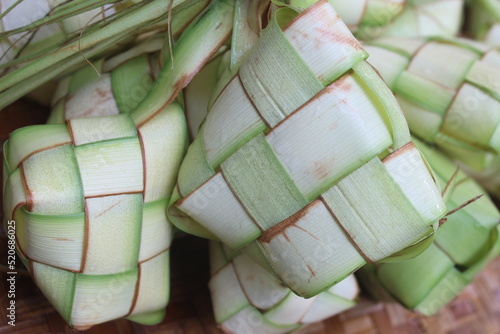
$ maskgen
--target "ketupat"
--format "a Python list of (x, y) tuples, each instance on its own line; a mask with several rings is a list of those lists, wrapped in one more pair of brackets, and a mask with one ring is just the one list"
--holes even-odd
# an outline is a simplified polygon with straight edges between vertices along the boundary
[(341, 17), (348, 27), (355, 35), (358, 31), (366, 35), (372, 35), (377, 36), (400, 15), (403, 13), (407, 4), (407, 0), (384, 1), (386, 0), (357, 0), (355, 6), (351, 3), (340, 0), (329, 0), (329, 1)]
[(449, 37), (456, 36), (459, 32), (462, 23), (464, 0), (358, 0), (354, 1), (336, 0), (328, 0), (358, 39), (369, 40), (384, 36), (404, 36), (408, 37), (427, 36), (436, 36)]
[(211, 279), (209, 283), (216, 321), (224, 332), (237, 334), (252, 333), (288, 333), (296, 330), (310, 323), (320, 321), (349, 309), (355, 305), (359, 289), (355, 278), (351, 275), (338, 284), (324, 292), (309, 299), (304, 299), (295, 295), (276, 278), (244, 254), (231, 250), (219, 243), (212, 241), (210, 245), (210, 257)]
[[(447, 217), (447, 221), (437, 232), (433, 245), (415, 258), (404, 262), (368, 265), (359, 270), (357, 275), (364, 289), (379, 299), (398, 302), (408, 308), (427, 315), (433, 315), (459, 294), (490, 261), (500, 254), (500, 213), (488, 196), (483, 197)], [(448, 193), (447, 204), (451, 207), (457, 207), (474, 196), (484, 194), (485, 190), (462, 172), (457, 170), (458, 166), (450, 161), (445, 155), (419, 142), (418, 146), (435, 172), (441, 188)]]
[[(371, 55), (369, 62), (374, 65), (395, 93), (407, 118), (411, 131), (426, 142), (435, 143), (452, 156), (471, 168), (479, 170), (488, 167), (500, 148), (500, 112), (500, 103), (496, 98), (499, 88), (496, 82), (500, 78), (497, 74), (500, 60), (500, 52), (480, 43), (462, 39), (452, 40), (385, 38), (370, 42), (365, 46)], [(390, 56), (392, 66), (387, 66)]]
[[(289, 333), (313, 322), (317, 322), (342, 312), (356, 304), (355, 298), (360, 292), (354, 276), (350, 276), (321, 294), (309, 299), (299, 297), (282, 285), (281, 281), (260, 266), (247, 255), (232, 250), (220, 243), (211, 241), (210, 248), (211, 279), (209, 283), (216, 322), (223, 331), (230, 333)], [(206, 115), (211, 93), (217, 86), (217, 78), (221, 76), (221, 68), (229, 68), (229, 51), (214, 60), (201, 70), (186, 89), (184, 94), (186, 102), (186, 115), (191, 135), (195, 137), (202, 120)]]
[[(393, 96), (381, 79), (365, 61), (367, 55), (356, 41), (328, 2), (320, 1), (287, 23), (294, 14), (289, 8), (277, 11), (240, 68), (239, 73), (226, 87), (214, 102), (201, 129), (183, 161), (169, 213), (172, 222), (181, 230), (201, 236), (219, 239), (232, 248), (244, 250), (266, 268), (273, 271), (289, 288), (300, 296), (311, 297), (339, 282), (368, 261), (378, 261), (397, 253), (400, 258), (418, 254), (430, 243), (434, 230), (432, 226), (445, 214), (446, 209), (438, 190), (411, 139), (405, 120)], [(287, 25), (283, 33), (278, 25)], [(281, 54), (279, 61), (272, 55)]]
[(178, 104), (172, 104), (138, 130), (128, 115), (121, 115), (71, 120), (66, 124), (33, 126), (20, 129), (12, 133), (4, 148), (4, 211), (7, 219), (16, 220), (17, 251), (36, 283), (68, 324), (78, 329), (85, 329), (99, 323), (126, 316), (139, 322), (156, 323), (162, 320), (169, 293), (169, 249), (172, 231), (164, 212), (173, 184), (172, 179), (181, 160), (187, 132), (182, 109)]
[(493, 177), (500, 167), (498, 155), (500, 151), (500, 68), (500, 52), (486, 44), (464, 39), (431, 39), (383, 38), (368, 43), (364, 46), (370, 54), (369, 62), (376, 68), (398, 98), (412, 133), (428, 143), (435, 144), (448, 155), (457, 160), (465, 167), (481, 177), (483, 185), (499, 196), (500, 183)]

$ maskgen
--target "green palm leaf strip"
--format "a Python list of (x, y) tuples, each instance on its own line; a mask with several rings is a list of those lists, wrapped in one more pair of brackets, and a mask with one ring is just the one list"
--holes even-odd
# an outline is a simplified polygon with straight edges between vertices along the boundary
[[(82, 35), (78, 34), (63, 42), (54, 44), (44, 50), (32, 53), (3, 65), (5, 67), (12, 66), (21, 62), (22, 66), (4, 75), (0, 84), (0, 108), (4, 107), (28, 92), (55, 77), (75, 67), (86, 63), (86, 59), (97, 55), (116, 43), (166, 19), (170, 4), (157, 0), (152, 0), (141, 3), (122, 10), (118, 15), (107, 20), (102, 20), (87, 28)], [(189, 10), (190, 6), (194, 6), (200, 2), (189, 1), (186, 8), (182, 7), (183, 1), (174, 2), (174, 10), (179, 10), (178, 26), (182, 28), (184, 24), (189, 22), (192, 17), (196, 15), (197, 11)], [(198, 10), (203, 8), (194, 7)]]

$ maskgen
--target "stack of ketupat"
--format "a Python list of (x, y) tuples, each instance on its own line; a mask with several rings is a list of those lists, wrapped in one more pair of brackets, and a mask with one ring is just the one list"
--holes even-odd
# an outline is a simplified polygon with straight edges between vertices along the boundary
[[(173, 224), (181, 231), (218, 241), (211, 244), (211, 290), (216, 320), (224, 331), (235, 333), (287, 333), (315, 321), (319, 321), (354, 306), (358, 290), (353, 274), (357, 270), (366, 290), (378, 298), (389, 298), (424, 314), (433, 314), (459, 293), (500, 250), (498, 238), (500, 214), (485, 193), (449, 159), (453, 159), (488, 185), (494, 185), (490, 175), (500, 168), (498, 153), (500, 54), (484, 45), (467, 39), (452, 39), (459, 32), (464, 10), (462, 0), (269, 1), (265, 0), (78, 1), (51, 4), (49, 13), (16, 30), (0, 33), (1, 42), (13, 43), (17, 33), (41, 34), (55, 24), (77, 20), (84, 28), (66, 36), (43, 34), (43, 42), (7, 48), (11, 60), (0, 65), (5, 73), (0, 82), (0, 105), (4, 106), (50, 80), (59, 79), (48, 124), (15, 130), (4, 147), (4, 218), (17, 220), (17, 251), (41, 290), (71, 326), (81, 330), (122, 316), (148, 325), (161, 322), (169, 296), (169, 250)], [(2, 21), (23, 8), (17, 2), (1, 1)], [(88, 24), (81, 17), (92, 19), (101, 6), (107, 13)], [(411, 138), (410, 133), (437, 147), (431, 149)], [(188, 149), (187, 123), (193, 139)], [(370, 41), (363, 47), (356, 38)]]

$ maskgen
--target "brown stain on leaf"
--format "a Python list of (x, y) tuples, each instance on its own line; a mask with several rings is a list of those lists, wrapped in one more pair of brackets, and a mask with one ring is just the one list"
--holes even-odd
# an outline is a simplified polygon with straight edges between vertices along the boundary
[(347, 77), (347, 75), (340, 80), (337, 80), (340, 82), (335, 82), (334, 87), (339, 90), (343, 92), (351, 92), (353, 89), (352, 84), (346, 81)]
[(103, 104), (106, 102), (107, 102), (114, 99), (114, 97), (111, 91), (103, 90), (98, 88), (97, 87), (96, 92), (99, 97), (99, 98), (97, 101), (96, 105)]
[[(306, 40), (312, 42), (312, 47), (316, 50), (322, 49), (326, 41), (326, 43), (334, 44), (338, 46), (361, 51), (362, 49), (360, 44), (349, 31), (348, 29), (340, 29), (337, 25), (341, 18), (337, 13), (330, 20), (325, 20), (325, 15), (331, 15), (325, 7), (326, 2), (320, 1), (301, 14), (300, 14), (285, 27), (285, 31), (289, 29), (294, 29), (290, 37), (294, 40)], [(313, 28), (317, 33), (312, 36), (299, 30), (300, 26), (296, 27), (293, 23), (297, 22), (302, 15), (307, 15), (311, 21), (317, 22), (321, 22), (321, 24)]]
[(352, 71), (349, 71), (349, 72), (338, 79), (328, 86), (326, 88), (328, 92), (342, 91), (343, 92), (349, 92), (353, 90), (353, 88), (352, 84), (348, 82), (348, 79), (350, 79), (352, 75)]
[[(305, 172), (306, 175), (310, 175), (316, 179), (320, 180), (325, 179), (329, 176), (332, 171), (332, 167), (334, 163), (334, 159), (333, 158), (327, 161), (315, 161), (313, 164), (311, 171), (309, 171)], [(332, 124), (332, 129), (335, 128), (334, 124), (333, 126)]]
[(290, 37), (291, 39), (299, 41), (301, 40), (305, 40), (310, 39), (310, 35), (307, 33), (303, 31), (298, 30), (294, 30), (293, 36), (292, 34)]
[(101, 98), (105, 98), (107, 99), (109, 98), (110, 92), (102, 89), (100, 88), (96, 88), (96, 92)]
[(331, 171), (331, 163), (322, 161), (318, 161), (314, 162), (313, 174), (315, 177), (319, 179), (323, 179), (327, 177)]
[(399, 155), (411, 150), (416, 149), (414, 144), (412, 143), (414, 142), (409, 142), (397, 150), (393, 152), (383, 159), (382, 160), (383, 163), (385, 163), (389, 161), (394, 158), (398, 157)]
[(187, 85), (190, 81), (193, 76), (194, 78), (194, 75), (184, 74), (186, 75), (181, 76), (175, 85), (175, 90), (176, 92), (181, 90), (187, 86)]
[(314, 270), (308, 265), (307, 264), (307, 269), (308, 269), (312, 276), (311, 278), (314, 277), (316, 277), (316, 274)]
[(316, 200), (294, 214), (263, 233), (259, 239), (260, 242), (265, 243), (269, 243), (278, 235), (282, 235), (286, 240), (290, 242), (290, 240), (286, 234), (286, 231), (288, 228), (293, 226), (298, 228), (314, 237), (315, 239), (320, 240), (311, 234), (307, 231), (300, 227), (295, 225), (315, 206), (320, 204), (320, 201)]
[(308, 234), (312, 237), (318, 241), (322, 241), (320, 239), (308, 231), (299, 226), (295, 225), (294, 226), (294, 227), (299, 229)]
[(305, 208), (299, 211), (293, 215), (279, 223), (273, 227), (263, 233), (259, 240), (260, 241), (266, 243), (270, 242), (278, 235), (282, 234), (287, 241), (291, 241), (288, 238), (285, 233), (287, 228), (295, 224), (303, 217), (307, 214), (308, 208), (309, 207), (305, 207)]
[(321, 22), (325, 22), (325, 24), (315, 28), (318, 34), (314, 39), (316, 45), (320, 46), (326, 42), (332, 43), (334, 44), (347, 46), (356, 50), (362, 50), (361, 46), (348, 30), (342, 30), (338, 28), (337, 24), (341, 19), (337, 14), (334, 19), (330, 20), (326, 20), (319, 15), (323, 13), (317, 13), (318, 17), (315, 19)]
[(96, 216), (94, 217), (97, 218), (98, 218), (102, 216), (111, 210), (115, 207), (119, 205), (122, 201), (123, 200), (119, 200), (119, 201), (115, 203), (109, 207), (105, 210), (100, 213)]
[[(73, 94), (67, 97), (64, 108), (66, 115), (66, 110), (73, 109), (73, 114), (66, 118), (84, 118), (92, 116), (104, 116), (109, 115), (108, 108), (99, 108), (99, 106), (106, 105), (110, 101), (114, 100), (114, 97), (111, 91), (95, 88), (95, 95), (92, 93), (89, 95), (94, 97), (94, 99), (90, 99), (91, 103), (86, 104), (82, 107), (81, 103), (84, 99), (77, 99), (78, 94)], [(71, 106), (72, 103), (76, 103), (78, 105)], [(75, 109), (78, 112), (74, 112)]]

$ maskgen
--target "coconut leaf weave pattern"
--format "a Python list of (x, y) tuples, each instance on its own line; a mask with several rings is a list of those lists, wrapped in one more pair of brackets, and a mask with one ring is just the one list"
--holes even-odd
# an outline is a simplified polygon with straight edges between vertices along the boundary
[[(102, 58), (94, 63), (92, 68), (87, 66), (66, 77), (60, 81), (53, 98), (52, 105), (53, 110), (47, 123), (64, 123), (67, 119), (101, 116), (107, 116), (119, 114), (126, 114), (134, 110), (150, 91), (161, 67), (159, 62), (160, 58), (158, 54), (164, 42), (165, 36), (159, 35), (148, 39), (123, 53), (107, 59)], [(100, 75), (96, 75), (96, 70)]]
[(282, 285), (280, 281), (244, 254), (231, 250), (219, 243), (211, 242), (210, 249), (211, 280), (209, 284), (216, 320), (224, 331), (237, 334), (270, 332), (278, 334), (294, 331), (308, 324), (323, 320), (350, 308), (357, 304), (355, 300), (359, 293), (359, 288), (355, 278), (351, 275), (328, 290), (314, 297), (307, 299), (299, 297)]
[[(491, 260), (500, 255), (500, 246), (499, 231), (500, 213), (488, 196), (484, 196), (446, 218), (447, 222), (437, 231), (433, 244), (417, 257), (404, 262), (379, 264), (377, 267), (368, 265), (358, 271), (358, 277), (368, 291), (383, 300), (396, 300), (406, 307), (427, 315), (433, 315), (459, 294)], [(441, 153), (418, 141), (418, 147), (429, 162), (443, 191), (448, 192), (447, 205), (455, 208), (469, 200), (471, 195), (478, 195), (486, 193), (477, 183), (462, 172), (457, 170), (457, 166)]]
[(369, 62), (375, 66), (397, 97), (405, 114), (412, 132), (426, 142), (436, 144), (449, 155), (474, 170), (482, 170), (490, 166), (500, 150), (500, 74), (500, 53), (484, 44), (464, 39), (446, 40), (423, 39), (384, 38), (372, 42), (365, 46), (370, 54)]
[(244, 249), (300, 296), (311, 297), (340, 281), (368, 261), (377, 261), (417, 244), (417, 248), (410, 248), (407, 252), (419, 252), (423, 243), (433, 232), (431, 225), (441, 218), (446, 209), (438, 190), (410, 137), (405, 120), (394, 97), (378, 75), (364, 60), (367, 55), (328, 2), (320, 1), (293, 19), (282, 32), (278, 22), (294, 13), (287, 9), (278, 11), (239, 71), (215, 100), (201, 129), (190, 148), (179, 172), (178, 183), (169, 212), (172, 220), (179, 228), (191, 233), (219, 239), (233, 249)]
[(333, 6), (357, 38), (368, 40), (383, 36), (404, 36), (408, 37), (427, 36), (438, 36), (447, 37), (456, 36), (460, 29), (462, 21), (464, 0), (358, 0), (354, 1), (328, 0)]
[(17, 251), (39, 287), (49, 300), (68, 323), (75, 328), (84, 329), (96, 324), (126, 316), (143, 323), (155, 323), (161, 321), (169, 294), (169, 250), (172, 232), (165, 211), (183, 153), (183, 145), (178, 143), (185, 140), (187, 132), (182, 108), (177, 104), (172, 104), (138, 129), (128, 115), (120, 115), (69, 120), (67, 124), (39, 125), (19, 129), (12, 133), (4, 148), (4, 211), (7, 219), (13, 219), (16, 223)]
[(341, 17), (351, 31), (355, 33), (359, 30), (369, 29), (371, 28), (375, 30), (374, 34), (379, 34), (383, 26), (387, 25), (397, 17), (404, 10), (405, 0), (388, 1), (372, 0), (362, 0), (355, 6), (347, 2), (339, 0), (331, 0), (329, 1)]

